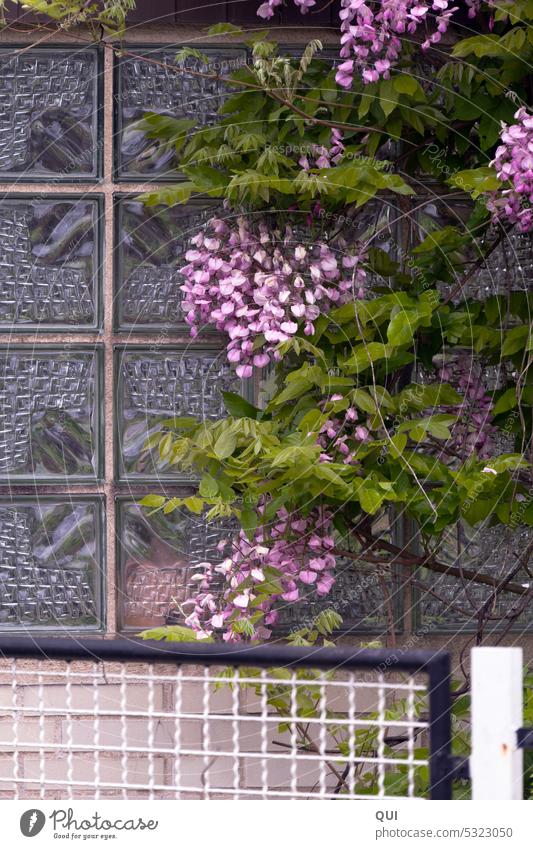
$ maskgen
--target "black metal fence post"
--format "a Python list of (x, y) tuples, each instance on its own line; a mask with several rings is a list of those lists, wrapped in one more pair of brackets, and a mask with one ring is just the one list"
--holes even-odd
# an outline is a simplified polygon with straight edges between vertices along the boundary
[(450, 658), (447, 653), (437, 653), (428, 663), (429, 689), (429, 750), (430, 798), (437, 800), (447, 800), (452, 798), (452, 783), (454, 770), (451, 754), (451, 679)]

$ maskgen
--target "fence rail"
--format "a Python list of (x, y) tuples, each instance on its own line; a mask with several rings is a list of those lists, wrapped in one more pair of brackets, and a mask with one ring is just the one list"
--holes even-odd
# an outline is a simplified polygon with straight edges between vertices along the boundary
[[(251, 646), (146, 642), (136, 641), (63, 638), (0, 637), (0, 798), (135, 798), (332, 799), (394, 798), (427, 795), (437, 799), (450, 798), (453, 767), (451, 758), (449, 657), (446, 653), (408, 652), (398, 655), (386, 650), (297, 648), (280, 645)], [(415, 747), (427, 740), (428, 759), (415, 758)]]

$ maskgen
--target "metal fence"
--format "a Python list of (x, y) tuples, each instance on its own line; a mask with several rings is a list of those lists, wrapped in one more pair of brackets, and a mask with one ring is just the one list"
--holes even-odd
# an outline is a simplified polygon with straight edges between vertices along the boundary
[[(230, 646), (214, 644), (145, 643), (134, 640), (86, 640), (3, 636), (0, 642), (0, 798), (117, 798), (344, 799), (416, 797), (450, 798), (453, 767), (451, 758), (449, 657), (446, 653), (410, 652), (399, 656), (385, 650), (295, 648), (284, 646)], [(419, 758), (420, 746), (427, 746), (428, 758)]]

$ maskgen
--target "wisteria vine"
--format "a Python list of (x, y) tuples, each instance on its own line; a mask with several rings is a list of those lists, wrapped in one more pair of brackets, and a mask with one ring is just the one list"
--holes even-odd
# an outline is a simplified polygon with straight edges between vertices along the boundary
[(460, 457), (465, 458), (475, 453), (481, 458), (491, 458), (494, 448), (493, 439), (497, 429), (492, 423), (493, 409), (493, 400), (488, 390), (482, 366), (465, 353), (458, 355), (451, 363), (445, 363), (438, 369), (437, 376), (442, 382), (449, 383), (455, 388), (463, 400), (454, 407), (446, 407), (446, 412), (457, 416), (457, 421), (451, 428), (451, 438), (444, 448)]
[[(200, 639), (211, 636), (215, 632), (221, 633), (224, 640), (233, 642), (245, 639), (268, 639), (272, 627), (279, 621), (279, 605), (295, 603), (310, 586), (320, 596), (328, 595), (335, 581), (333, 571), (335, 563), (331, 515), (326, 509), (316, 508), (305, 517), (299, 513), (290, 514), (282, 507), (277, 513), (271, 527), (260, 526), (255, 532), (251, 541), (242, 530), (236, 538), (219, 544), (219, 550), (230, 549), (229, 555), (220, 564), (202, 563), (196, 576), (198, 589), (193, 597), (183, 604), (192, 608), (184, 623), (194, 630)], [(257, 509), (263, 512), (264, 504)]]
[(366, 274), (364, 267), (364, 253), (344, 253), (339, 257), (324, 241), (305, 246), (299, 242), (292, 227), (287, 225), (283, 232), (273, 229), (263, 219), (255, 224), (241, 216), (234, 225), (214, 217), (191, 241), (193, 246), (185, 255), (188, 264), (180, 269), (186, 280), (182, 285), (184, 311), (194, 337), (202, 326), (211, 325), (228, 336), (227, 356), (241, 378), (251, 377), (254, 367), (261, 368), (280, 357), (278, 346), (295, 335), (302, 323), (305, 335), (313, 335), (315, 320), (332, 307), (356, 298), (364, 297)]
[[(363, 0), (341, 0), (340, 20), (341, 38), (340, 55), (345, 61), (339, 66), (336, 77), (338, 84), (346, 88), (351, 88), (355, 72), (360, 69), (362, 80), (366, 83), (376, 82), (380, 77), (389, 78), (391, 68), (398, 59), (402, 46), (402, 38), (405, 34), (412, 35), (423, 25), (427, 26), (432, 18), (432, 30), (421, 45), (424, 50), (439, 42), (447, 31), (451, 18), (458, 8), (451, 0), (384, 0), (378, 3), (368, 3)], [(282, 4), (282, 0), (267, 0), (258, 7), (258, 15), (264, 19), (271, 19)], [(315, 6), (315, 0), (294, 0), (295, 5), (303, 15)], [(479, 9), (480, 0), (467, 0), (469, 17), (473, 17)]]
[(501, 145), (497, 148), (494, 160), (491, 164), (495, 167), (498, 178), (504, 185), (509, 183), (512, 187), (503, 189), (500, 195), (493, 195), (488, 204), (497, 219), (505, 219), (511, 224), (516, 224), (520, 232), (528, 232), (533, 226), (533, 115), (523, 106), (514, 115), (516, 123), (509, 126), (502, 124)]

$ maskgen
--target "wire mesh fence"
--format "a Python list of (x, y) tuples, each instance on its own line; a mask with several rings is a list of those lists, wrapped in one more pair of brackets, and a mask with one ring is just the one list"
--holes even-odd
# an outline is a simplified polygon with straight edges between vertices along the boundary
[[(446, 657), (418, 652), (395, 661), (386, 652), (258, 647), (236, 647), (159, 644), (150, 646), (130, 641), (19, 639), (16, 645), (3, 637), (0, 667), (0, 798), (297, 799), (331, 799), (394, 798), (427, 795), (443, 798), (448, 790), (443, 758), (447, 751), (448, 706), (442, 702), (436, 706), (435, 693), (447, 689)], [(419, 757), (425, 743), (428, 756)]]

